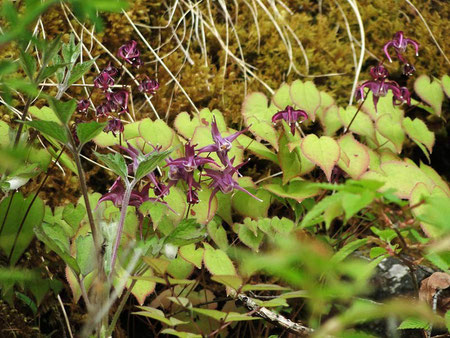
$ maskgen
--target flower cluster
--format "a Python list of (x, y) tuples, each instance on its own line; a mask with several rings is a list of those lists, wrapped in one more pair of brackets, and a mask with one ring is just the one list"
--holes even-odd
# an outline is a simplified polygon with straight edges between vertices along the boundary
[[(230, 159), (228, 153), (232, 147), (232, 143), (236, 138), (247, 130), (247, 128), (224, 138), (219, 131), (216, 120), (213, 118), (211, 125), (211, 132), (214, 143), (196, 150), (194, 146), (189, 143), (185, 144), (185, 156), (178, 159), (167, 159), (167, 165), (169, 168), (169, 181), (168, 188), (176, 184), (180, 181), (184, 181), (187, 186), (187, 202), (190, 204), (195, 204), (199, 202), (198, 197), (198, 191), (201, 187), (200, 180), (196, 181), (194, 177), (194, 169), (203, 169), (204, 165), (208, 164), (215, 168), (204, 168), (204, 176), (209, 177), (211, 180), (209, 187), (212, 191), (209, 201), (208, 214), (209, 215), (212, 201), (215, 195), (220, 191), (226, 194), (238, 189), (259, 200), (258, 198), (240, 186), (232, 176), (239, 174), (239, 170), (246, 162), (233, 166), (234, 158)], [(217, 164), (213, 159), (208, 156), (202, 158), (201, 153), (216, 153), (222, 165)]]
[[(104, 101), (99, 104), (95, 107), (95, 112), (96, 118), (108, 118), (108, 123), (104, 130), (106, 132), (112, 132), (115, 137), (117, 133), (122, 133), (125, 127), (119, 117), (123, 114), (129, 112), (128, 104), (130, 94), (128, 90), (123, 88), (117, 90), (113, 89), (120, 71), (109, 63), (94, 80), (94, 88), (101, 90), (104, 96)], [(142, 65), (142, 61), (140, 57), (140, 52), (136, 41), (132, 40), (120, 47), (118, 51), (118, 56), (132, 66), (138, 68)], [(145, 75), (143, 79), (138, 86), (138, 90), (141, 92), (154, 95), (159, 87), (159, 82), (150, 79)], [(77, 112), (87, 114), (89, 109), (90, 103), (89, 98), (80, 100), (77, 105)], [(114, 117), (112, 114), (118, 114)]]
[[(398, 83), (388, 79), (389, 74), (386, 68), (381, 63), (376, 66), (371, 68), (370, 73), (372, 80), (364, 81), (356, 90), (356, 99), (361, 100), (365, 99), (370, 91), (373, 95), (373, 101), (376, 111), (379, 98), (386, 96), (390, 90), (393, 95), (393, 105), (399, 105), (403, 103), (410, 105), (411, 101), (409, 90), (405, 87), (400, 87)], [(398, 59), (404, 64), (403, 69), (403, 74), (410, 76), (416, 69), (409, 63), (403, 53), (405, 52), (408, 44), (410, 44), (414, 46), (417, 56), (418, 54), (419, 44), (415, 41), (409, 38), (405, 38), (403, 32), (400, 31), (394, 34), (393, 39), (389, 41), (385, 44), (383, 49), (386, 56), (391, 63), (392, 61), (391, 55), (389, 53), (389, 48), (392, 47), (395, 49)], [(367, 87), (368, 91), (364, 91)]]

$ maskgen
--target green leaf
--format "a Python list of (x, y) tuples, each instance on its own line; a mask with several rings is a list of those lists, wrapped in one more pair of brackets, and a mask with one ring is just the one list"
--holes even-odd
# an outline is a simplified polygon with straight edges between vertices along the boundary
[(405, 133), (402, 128), (401, 124), (397, 123), (394, 119), (390, 114), (382, 114), (376, 121), (376, 127), (379, 133), (385, 137), (393, 143), (398, 153), (400, 154), (402, 150), (402, 146), (405, 139)]
[(219, 283), (231, 288), (237, 290), (242, 286), (243, 282), (241, 277), (234, 275), (216, 275), (211, 277), (212, 280)]
[(296, 179), (285, 185), (281, 184), (281, 181), (275, 183), (269, 184), (264, 185), (263, 188), (268, 191), (274, 194), (283, 198), (290, 198), (294, 199), (298, 202), (301, 202), (305, 199), (317, 195), (320, 190), (318, 187), (314, 186), (309, 182)]
[(62, 34), (61, 36), (60, 34), (56, 36), (58, 37), (52, 39), (50, 43), (46, 43), (46, 44), (43, 51), (42, 62), (43, 66), (46, 67), (56, 54), (57, 54), (61, 47), (61, 42), (60, 42)]
[[(355, 139), (351, 133), (348, 133), (341, 137), (338, 141), (341, 150), (341, 154), (345, 154), (339, 159), (338, 163), (339, 167), (348, 174), (354, 179), (359, 179), (365, 171), (366, 172), (369, 166), (370, 160), (368, 149), (362, 144), (355, 140)], [(345, 162), (344, 158), (349, 159)]]
[(90, 121), (92, 122), (81, 123), (77, 124), (77, 135), (79, 139), (80, 143), (81, 146), (88, 142), (98, 135), (103, 130), (107, 123), (106, 122), (102, 123), (101, 123), (94, 121)]
[(412, 329), (420, 329), (427, 330), (431, 326), (430, 325), (426, 320), (415, 318), (407, 318), (400, 324), (398, 328), (399, 330)]
[(194, 265), (190, 263), (180, 257), (176, 257), (178, 258), (171, 260), (169, 265), (167, 269), (167, 272), (176, 279), (180, 279), (182, 280), (188, 278), (192, 273), (194, 269)]
[(86, 213), (86, 209), (85, 208), (82, 204), (78, 204), (75, 208), (73, 204), (69, 204), (64, 207), (62, 215), (63, 219), (71, 226), (74, 231), (77, 231)]
[(122, 155), (118, 154), (119, 153), (109, 154), (102, 154), (95, 152), (94, 153), (99, 159), (102, 162), (110, 169), (116, 174), (121, 177), (126, 181), (128, 172), (127, 167), (125, 160)]
[(222, 222), (216, 221), (219, 217), (215, 217), (214, 219), (207, 224), (207, 230), (210, 237), (211, 237), (214, 242), (220, 249), (225, 250), (227, 249), (229, 245), (227, 237), (227, 234), (221, 223)]
[(345, 219), (348, 220), (354, 215), (362, 209), (367, 206), (373, 201), (375, 197), (375, 193), (371, 191), (366, 190), (360, 194), (355, 194), (347, 192), (343, 193), (342, 202), (342, 206), (345, 212)]
[(301, 227), (306, 227), (311, 226), (317, 223), (318, 219), (322, 214), (326, 210), (333, 207), (336, 204), (340, 206), (341, 205), (342, 193), (336, 193), (336, 194), (328, 196), (323, 199), (318, 203), (314, 205), (314, 206), (303, 218), (301, 223)]
[(65, 67), (67, 65), (64, 63), (59, 63), (61, 64), (56, 64), (49, 66), (48, 66), (41, 72), (39, 78), (38, 76), (37, 82), (39, 83), (46, 79), (50, 77), (54, 74), (58, 72), (61, 68)]
[(34, 231), (38, 239), (44, 243), (48, 248), (56, 253), (76, 274), (80, 274), (80, 269), (76, 260), (70, 254), (69, 240), (66, 236), (62, 230), (60, 226), (44, 223), (40, 226), (35, 226)]
[(417, 78), (414, 84), (414, 89), (418, 96), (425, 102), (432, 107), (436, 115), (440, 116), (442, 111), (442, 103), (444, 99), (444, 95), (443, 90), (438, 80), (436, 79), (432, 81), (427, 75), (423, 74)]
[(165, 151), (159, 152), (155, 152), (147, 156), (145, 159), (140, 162), (135, 174), (135, 179), (138, 180), (142, 179), (145, 176), (153, 171), (154, 171), (161, 161), (165, 159), (171, 152), (171, 150), (167, 150)]
[(236, 275), (236, 271), (234, 266), (232, 262), (225, 252), (219, 249), (215, 249), (208, 244), (204, 243), (205, 252), (204, 253), (204, 263), (209, 272), (213, 275)]
[(410, 138), (415, 141), (424, 144), (427, 148), (431, 154), (435, 141), (435, 136), (433, 132), (429, 131), (426, 125), (421, 119), (417, 118), (412, 120), (408, 117), (402, 121), (403, 127)]
[(192, 308), (191, 310), (194, 312), (210, 317), (218, 321), (224, 321), (225, 323), (237, 321), (257, 320), (261, 318), (256, 318), (248, 316), (247, 315), (234, 312), (224, 312), (216, 310), (199, 308)]
[(203, 258), (204, 250), (205, 249), (201, 248), (196, 249), (194, 244), (193, 243), (188, 245), (180, 247), (179, 252), (180, 256), (188, 262), (192, 264), (198, 268), (199, 269), (201, 269)]
[(245, 98), (242, 109), (242, 113), (246, 125), (249, 126), (250, 131), (256, 136), (270, 143), (274, 148), (278, 150), (278, 137), (276, 132), (272, 125), (271, 118), (278, 110), (276, 106), (272, 105), (268, 106), (268, 99), (264, 94), (257, 92), (249, 95)]
[[(26, 200), (20, 192), (16, 192), (14, 195), (3, 199), (0, 204), (0, 224), (3, 226), (0, 234), (0, 247), (6, 256), (10, 258), (9, 265), (14, 266), (31, 242), (34, 237), (33, 227), (41, 225), (44, 215), (44, 203), (38, 196), (31, 206), (34, 195), (30, 195)], [(30, 208), (24, 223), (23, 219), (29, 207)], [(23, 225), (19, 233), (19, 227), (23, 221)]]
[[(142, 279), (143, 280), (138, 280), (134, 285), (131, 292), (135, 297), (139, 304), (142, 305), (144, 304), (146, 298), (154, 291), (156, 284), (155, 282), (149, 281)], [(142, 277), (149, 277), (153, 276), (153, 273), (150, 269), (148, 270), (142, 274)], [(130, 278), (127, 283), (127, 288), (130, 288), (132, 282)]]
[(182, 246), (201, 241), (204, 237), (206, 229), (201, 224), (197, 223), (195, 219), (183, 219), (176, 227), (165, 240), (165, 243), (170, 243), (177, 246)]
[(17, 65), (16, 63), (9, 60), (1, 60), (0, 63), (0, 77), (14, 72), (17, 70)]
[(62, 48), (62, 54), (65, 63), (70, 64), (74, 63), (78, 58), (81, 52), (81, 44), (77, 45), (75, 43), (75, 37), (73, 33), (70, 33), (69, 43), (63, 43)]
[(165, 150), (169, 149), (172, 145), (173, 141), (176, 136), (174, 131), (167, 124), (164, 120), (156, 120), (154, 121), (148, 118), (146, 118), (140, 122), (139, 127), (139, 135), (146, 141), (150, 144), (157, 146), (162, 146), (161, 150)]
[(163, 330), (162, 329), (161, 333), (167, 334), (179, 337), (180, 338), (199, 338), (203, 337), (201, 335), (188, 332), (185, 332), (177, 331), (173, 329), (168, 328)]
[(323, 125), (324, 129), (324, 134), (327, 136), (331, 136), (335, 134), (342, 126), (342, 123), (339, 117), (339, 110), (338, 106), (334, 105), (332, 105), (324, 111), (323, 116), (323, 118), (321, 118), (321, 124)]
[(310, 120), (315, 121), (315, 117), (316, 111), (320, 108), (321, 100), (320, 93), (312, 81), (308, 81), (304, 83), (300, 80), (296, 80), (291, 84), (290, 93), (291, 98), (297, 108), (301, 109), (306, 111)]
[(246, 182), (245, 177), (238, 178), (238, 183), (244, 188), (257, 197), (263, 201), (255, 200), (253, 197), (241, 191), (237, 191), (233, 194), (232, 199), (232, 203), (233, 209), (243, 216), (250, 217), (255, 219), (263, 217), (267, 217), (268, 210), (270, 206), (271, 202), (271, 198), (270, 194), (266, 191), (262, 189), (257, 190), (245, 184)]
[(95, 256), (95, 249), (93, 240), (92, 235), (88, 234), (90, 235), (84, 236), (78, 236), (75, 242), (76, 248), (76, 260), (80, 269), (80, 271), (83, 276), (87, 276), (91, 272), (93, 271), (96, 265)]
[(246, 223), (239, 225), (239, 229), (238, 236), (242, 243), (243, 243), (252, 249), (256, 252), (260, 251), (259, 250), (259, 247), (261, 244), (264, 237), (264, 233), (260, 231), (256, 230), (256, 234), (250, 229), (249, 228)]
[[(375, 128), (373, 123), (370, 117), (362, 111), (359, 111), (354, 119), (352, 124), (350, 127), (350, 131), (361, 136), (365, 136), (374, 141), (376, 141), (375, 132)], [(345, 109), (343, 108), (339, 108), (339, 116), (344, 127), (347, 128), (357, 111), (357, 108), (353, 106), (349, 106)]]
[(274, 94), (272, 98), (273, 103), (276, 105), (279, 110), (285, 110), (285, 109), (288, 105), (293, 106), (294, 104), (291, 98), (290, 93), (290, 87), (287, 83), (283, 83), (280, 87)]
[(359, 248), (363, 246), (367, 243), (368, 239), (364, 238), (365, 239), (361, 239), (353, 241), (347, 244), (334, 254), (331, 260), (334, 264), (336, 264), (343, 261), (347, 257)]
[[(267, 159), (277, 164), (278, 162), (277, 156), (267, 147), (261, 143), (252, 138), (249, 137), (243, 134), (240, 134), (236, 140), (238, 141), (238, 142), (243, 148), (248, 150), (254, 154), (262, 158)], [(232, 129), (228, 129), (233, 133), (237, 131)]]
[(155, 308), (144, 306), (138, 306), (139, 310), (140, 309), (144, 311), (136, 312), (132, 313), (135, 314), (151, 318), (159, 321), (169, 326), (175, 326), (181, 324), (185, 324), (188, 322), (184, 322), (179, 320), (174, 317), (168, 318), (165, 317), (164, 312), (160, 310)]
[(37, 67), (36, 62), (33, 56), (20, 49), (20, 62), (23, 69), (25, 73), (31, 82), (34, 82), (34, 77)]
[(164, 258), (143, 257), (143, 261), (149, 265), (156, 273), (160, 275), (164, 275), (165, 274), (170, 263), (170, 261)]
[(92, 66), (95, 62), (96, 58), (89, 60), (75, 65), (71, 71), (67, 84), (67, 86), (70, 86), (80, 79)]
[(64, 102), (56, 99), (52, 97), (48, 97), (48, 101), (50, 105), (50, 106), (55, 113), (56, 115), (63, 124), (66, 125), (69, 121), (76, 108), (77, 104), (76, 100), (74, 99)]
[(42, 133), (46, 136), (49, 136), (59, 141), (64, 144), (68, 144), (68, 139), (65, 128), (59, 124), (55, 122), (51, 121), (45, 121), (36, 120), (32, 121), (28, 121), (20, 122), (34, 128)]
[(340, 157), (340, 148), (337, 142), (333, 139), (327, 136), (323, 136), (319, 138), (315, 134), (310, 134), (303, 139), (301, 145), (301, 149), (304, 155), (311, 161), (320, 167), (325, 173), (328, 181), (331, 181), (331, 173), (334, 167), (338, 161)]
[(31, 106), (29, 109), (30, 114), (34, 117), (38, 118), (39, 120), (52, 121), (57, 123), (60, 124), (60, 122), (58, 118), (52, 109), (46, 106), (44, 106), (41, 108), (39, 108), (35, 106)]

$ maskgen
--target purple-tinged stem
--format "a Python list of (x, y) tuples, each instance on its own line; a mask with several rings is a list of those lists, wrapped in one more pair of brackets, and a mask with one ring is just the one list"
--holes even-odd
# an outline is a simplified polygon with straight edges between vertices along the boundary
[(366, 101), (369, 93), (370, 93), (370, 88), (366, 95), (364, 99), (360, 104), (356, 112), (352, 118), (348, 126), (345, 128), (344, 133), (344, 134), (348, 132), (356, 117), (360, 110), (361, 110), (362, 106)]
[(117, 257), (119, 247), (124, 225), (126, 214), (130, 199), (132, 191), (134, 187), (137, 182), (134, 180), (130, 183), (126, 182), (126, 188), (121, 206), (121, 211), (120, 218), (118, 226), (117, 235), (114, 244), (112, 252), (110, 272), (109, 273), (109, 278), (113, 275), (115, 264)]

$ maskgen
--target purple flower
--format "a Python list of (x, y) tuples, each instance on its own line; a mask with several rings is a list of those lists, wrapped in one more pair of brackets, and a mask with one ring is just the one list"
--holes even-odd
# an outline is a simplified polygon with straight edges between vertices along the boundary
[[(388, 80), (386, 79), (389, 74), (385, 68), (381, 65), (379, 65), (370, 69), (370, 73), (373, 79), (365, 82), (356, 89), (356, 99), (358, 100), (365, 99), (368, 93), (372, 90), (373, 96), (373, 102), (376, 111), (379, 97), (383, 97), (387, 95), (388, 91), (391, 91), (393, 95), (393, 102), (396, 106), (405, 102), (410, 105), (410, 95), (408, 90), (404, 87), (400, 88), (397, 82)], [(368, 88), (370, 90), (368, 92), (364, 93), (364, 88)]]
[(124, 60), (128, 63), (138, 68), (142, 63), (141, 59), (140, 58), (140, 52), (138, 48), (137, 47), (137, 42), (133, 40), (132, 40), (127, 43), (126, 44), (121, 46), (118, 51), (118, 56)]
[[(118, 207), (122, 207), (123, 200), (125, 193), (125, 188), (122, 182), (119, 176), (109, 190), (109, 192), (104, 195), (99, 199), (98, 204), (108, 200), (113, 202), (114, 206)], [(150, 184), (148, 184), (139, 191), (136, 189), (131, 192), (129, 204), (130, 206), (134, 206), (138, 208), (141, 204), (148, 200), (152, 200), (148, 195)]]
[(128, 99), (129, 95), (128, 91), (124, 90), (118, 90), (120, 91), (112, 92), (108, 92), (106, 93), (106, 97), (110, 105), (111, 111), (115, 111), (119, 114), (123, 113), (128, 112)]
[(159, 84), (156, 80), (152, 80), (150, 79), (146, 76), (143, 81), (142, 80), (137, 89), (141, 92), (148, 94), (154, 95), (159, 88), (160, 85)]
[(174, 160), (172, 159), (167, 160), (167, 166), (173, 167), (177, 167), (187, 172), (192, 172), (200, 166), (207, 164), (213, 164), (217, 166), (216, 162), (212, 158), (208, 157), (201, 157), (195, 154), (195, 145), (191, 145), (189, 142), (185, 144), (185, 156)]
[(118, 73), (118, 72), (117, 68), (111, 65), (111, 63), (109, 63), (107, 67), (103, 70), (107, 73), (112, 77), (115, 77)]
[(153, 187), (152, 188), (155, 194), (158, 198), (162, 198), (168, 195), (169, 191), (169, 190), (166, 185), (160, 182), (159, 181), (156, 177), (155, 173), (153, 171), (146, 176), (150, 179), (150, 181), (153, 185)]
[(187, 203), (193, 205), (198, 204), (200, 200), (199, 200), (197, 191), (193, 189), (189, 189), (187, 193)]
[(300, 123), (307, 119), (308, 119), (308, 114), (303, 110), (296, 110), (291, 106), (288, 105), (283, 111), (280, 111), (273, 115), (272, 120), (273, 124), (280, 120), (285, 120), (290, 127), (291, 131), (292, 134), (295, 135), (295, 127), (298, 122), (298, 121), (301, 117), (302, 119)]
[(407, 76), (411, 76), (415, 71), (416, 70), (414, 66), (410, 64), (406, 63), (405, 63), (403, 67), (403, 74)]
[(403, 56), (403, 54), (406, 50), (407, 45), (410, 44), (414, 46), (416, 54), (418, 57), (419, 43), (414, 40), (407, 38), (405, 38), (403, 33), (402, 31), (398, 31), (398, 32), (394, 34), (393, 39), (389, 41), (385, 44), (383, 49), (386, 56), (391, 63), (393, 61), (392, 60), (388, 50), (390, 47), (394, 47), (395, 50), (398, 57), (403, 63), (407, 63), (406, 59)]
[(105, 102), (96, 107), (96, 116), (99, 117), (104, 117), (109, 115), (112, 111), (111, 106), (109, 102)]
[(124, 129), (124, 126), (120, 119), (114, 118), (113, 118), (109, 120), (106, 126), (103, 131), (107, 133), (112, 132), (113, 135), (116, 136), (116, 133), (123, 133)]
[(114, 80), (112, 76), (105, 70), (103, 70), (94, 80), (94, 86), (97, 88), (101, 89), (106, 92), (110, 87), (114, 85)]
[(89, 100), (85, 99), (78, 101), (76, 109), (78, 113), (87, 113), (89, 106)]
[(235, 167), (231, 166), (227, 166), (222, 170), (205, 169), (205, 175), (211, 178), (212, 182), (210, 183), (209, 188), (213, 189), (209, 200), (208, 215), (209, 216), (211, 204), (212, 200), (219, 190), (220, 191), (225, 194), (230, 193), (236, 189), (241, 191), (247, 194), (257, 200), (262, 202), (262, 200), (252, 194), (245, 189), (240, 186), (233, 178), (233, 174), (239, 170), (246, 162), (245, 162)]
[(240, 135), (247, 131), (248, 128), (237, 132), (231, 135), (223, 138), (218, 129), (215, 117), (214, 116), (211, 126), (211, 131), (214, 144), (203, 147), (198, 150), (198, 153), (211, 152), (216, 152), (220, 160), (224, 166), (227, 166), (231, 163), (227, 155), (232, 146), (232, 142)]

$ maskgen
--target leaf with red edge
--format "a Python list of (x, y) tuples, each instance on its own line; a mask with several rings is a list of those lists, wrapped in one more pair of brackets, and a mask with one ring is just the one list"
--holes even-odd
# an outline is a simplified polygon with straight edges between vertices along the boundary
[(333, 139), (327, 136), (318, 137), (314, 134), (310, 134), (303, 139), (301, 145), (301, 149), (304, 155), (311, 161), (320, 167), (325, 172), (326, 176), (329, 181), (331, 180), (331, 173), (334, 167), (338, 161), (340, 157), (340, 148), (337, 142)]
[(319, 108), (321, 103), (321, 99), (320, 92), (312, 81), (303, 82), (299, 80), (295, 80), (291, 85), (290, 89), (290, 93), (292, 100), (297, 108), (301, 109), (306, 111), (310, 120), (315, 122), (316, 112)]
[[(341, 149), (341, 158), (338, 163), (340, 168), (348, 174), (354, 179), (359, 179), (364, 172), (366, 172), (370, 162), (369, 154), (367, 148), (362, 144), (355, 140), (352, 134), (346, 134), (339, 139), (338, 142)], [(342, 154), (346, 154), (350, 162), (346, 163), (342, 160)]]

